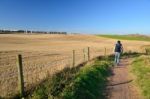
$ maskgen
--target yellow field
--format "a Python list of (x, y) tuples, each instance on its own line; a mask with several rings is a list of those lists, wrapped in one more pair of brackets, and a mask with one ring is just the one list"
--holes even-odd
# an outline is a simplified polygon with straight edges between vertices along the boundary
[[(72, 50), (73, 50), (77, 51), (75, 53), (76, 65), (83, 62), (87, 60), (86, 58), (87, 48), (88, 47), (90, 47), (90, 57), (93, 58), (97, 56), (104, 55), (104, 51), (105, 47), (107, 50), (107, 54), (113, 53), (113, 47), (116, 41), (116, 40), (90, 35), (61, 35), (39, 34), (28, 35), (22, 34), (1, 34), (0, 37), (0, 88), (1, 92), (0, 93), (0, 97), (12, 96), (18, 93), (18, 89), (17, 85), (18, 81), (17, 74), (18, 74), (17, 63), (17, 57), (15, 57), (19, 54), (22, 54), (23, 58), (23, 62), (24, 76), (25, 86), (26, 90), (39, 83), (48, 75), (50, 75), (57, 71), (62, 69), (67, 66), (72, 66)], [(124, 40), (122, 41), (125, 51), (133, 50), (131, 51), (140, 51), (141, 53), (142, 49), (141, 46), (146, 45), (150, 45), (150, 42), (138, 41), (126, 41)], [(85, 52), (84, 54), (83, 51), (84, 48)], [(84, 60), (84, 55), (85, 53), (85, 58)]]

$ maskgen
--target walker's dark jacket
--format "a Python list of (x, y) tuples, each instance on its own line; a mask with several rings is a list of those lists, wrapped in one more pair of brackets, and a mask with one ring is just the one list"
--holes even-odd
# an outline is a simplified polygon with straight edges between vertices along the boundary
[(117, 43), (115, 46), (115, 52), (121, 52), (122, 50), (122, 44)]

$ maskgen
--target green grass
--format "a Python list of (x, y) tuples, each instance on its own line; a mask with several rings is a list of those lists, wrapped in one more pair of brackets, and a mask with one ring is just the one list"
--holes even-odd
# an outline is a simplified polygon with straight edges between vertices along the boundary
[(52, 76), (53, 77), (48, 77), (45, 81), (38, 86), (37, 87), (28, 97), (30, 99), (59, 99), (60, 97), (60, 95), (66, 86), (70, 84), (75, 78), (75, 76), (80, 67), (75, 67), (77, 68), (66, 68)]
[[(104, 93), (105, 93), (105, 90), (107, 82), (107, 77), (110, 76), (110, 68), (112, 65), (113, 60), (114, 56), (112, 55), (113, 56), (105, 57), (100, 57), (99, 59), (95, 60), (93, 64), (91, 65), (80, 66), (72, 68), (66, 68), (52, 76), (48, 78), (35, 89), (31, 93), (27, 98), (28, 99), (105, 99), (106, 97)], [(136, 58), (132, 64), (132, 72), (137, 76), (137, 80), (136, 81), (139, 85), (143, 91), (143, 93), (146, 97), (150, 97), (150, 80), (148, 79), (150, 71), (150, 66), (149, 68), (147, 64), (149, 64), (150, 62), (150, 56), (148, 59), (145, 55), (144, 57)], [(124, 57), (138, 57), (142, 54), (134, 53), (125, 53), (121, 56)]]
[(79, 71), (78, 75), (77, 75), (75, 80), (67, 87), (65, 89), (62, 94), (62, 98), (65, 99), (95, 99), (99, 98), (100, 99), (104, 99), (105, 97), (104, 92), (107, 80), (106, 78), (109, 76), (108, 70), (109, 72), (109, 67), (111, 66), (110, 63), (109, 63), (105, 61), (97, 61), (91, 66), (86, 66)]
[(132, 66), (131, 68), (132, 72), (135, 76), (136, 78), (136, 82), (141, 90), (142, 90), (142, 92), (146, 99), (150, 99), (150, 56), (141, 56), (137, 58), (132, 62)]
[(137, 35), (96, 35), (99, 36), (109, 38), (120, 40), (132, 40), (145, 41), (150, 41), (150, 37), (149, 36)]
[(109, 74), (109, 67), (112, 66), (111, 63), (112, 58), (110, 56), (107, 60), (103, 58), (102, 58), (99, 60), (95, 60), (94, 64), (92, 65), (87, 65), (83, 67), (80, 66), (75, 68), (66, 68), (60, 72), (56, 73), (54, 76), (50, 77), (44, 82), (35, 89), (28, 97), (30, 99), (98, 99), (96, 98), (104, 99), (103, 91), (104, 91), (107, 80), (108, 79), (106, 79)]

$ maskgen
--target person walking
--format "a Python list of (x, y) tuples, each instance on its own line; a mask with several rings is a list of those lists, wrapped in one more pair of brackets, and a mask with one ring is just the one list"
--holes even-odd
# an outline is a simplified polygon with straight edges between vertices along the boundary
[(118, 67), (120, 60), (120, 56), (122, 52), (123, 54), (123, 44), (122, 46), (121, 41), (117, 41), (117, 43), (115, 45), (115, 50), (114, 48), (115, 56), (115, 61), (114, 59), (115, 65), (117, 65)]

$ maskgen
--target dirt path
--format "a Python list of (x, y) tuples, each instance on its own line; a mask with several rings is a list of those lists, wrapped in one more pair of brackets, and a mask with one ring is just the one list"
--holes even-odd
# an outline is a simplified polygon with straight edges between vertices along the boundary
[(121, 62), (120, 65), (113, 68), (112, 71), (112, 75), (109, 79), (109, 83), (107, 88), (108, 94), (108, 99), (143, 99), (137, 90), (135, 86), (132, 82), (133, 80), (129, 74), (129, 70), (128, 67), (130, 63), (130, 61), (128, 61), (132, 59), (122, 59), (121, 58)]

